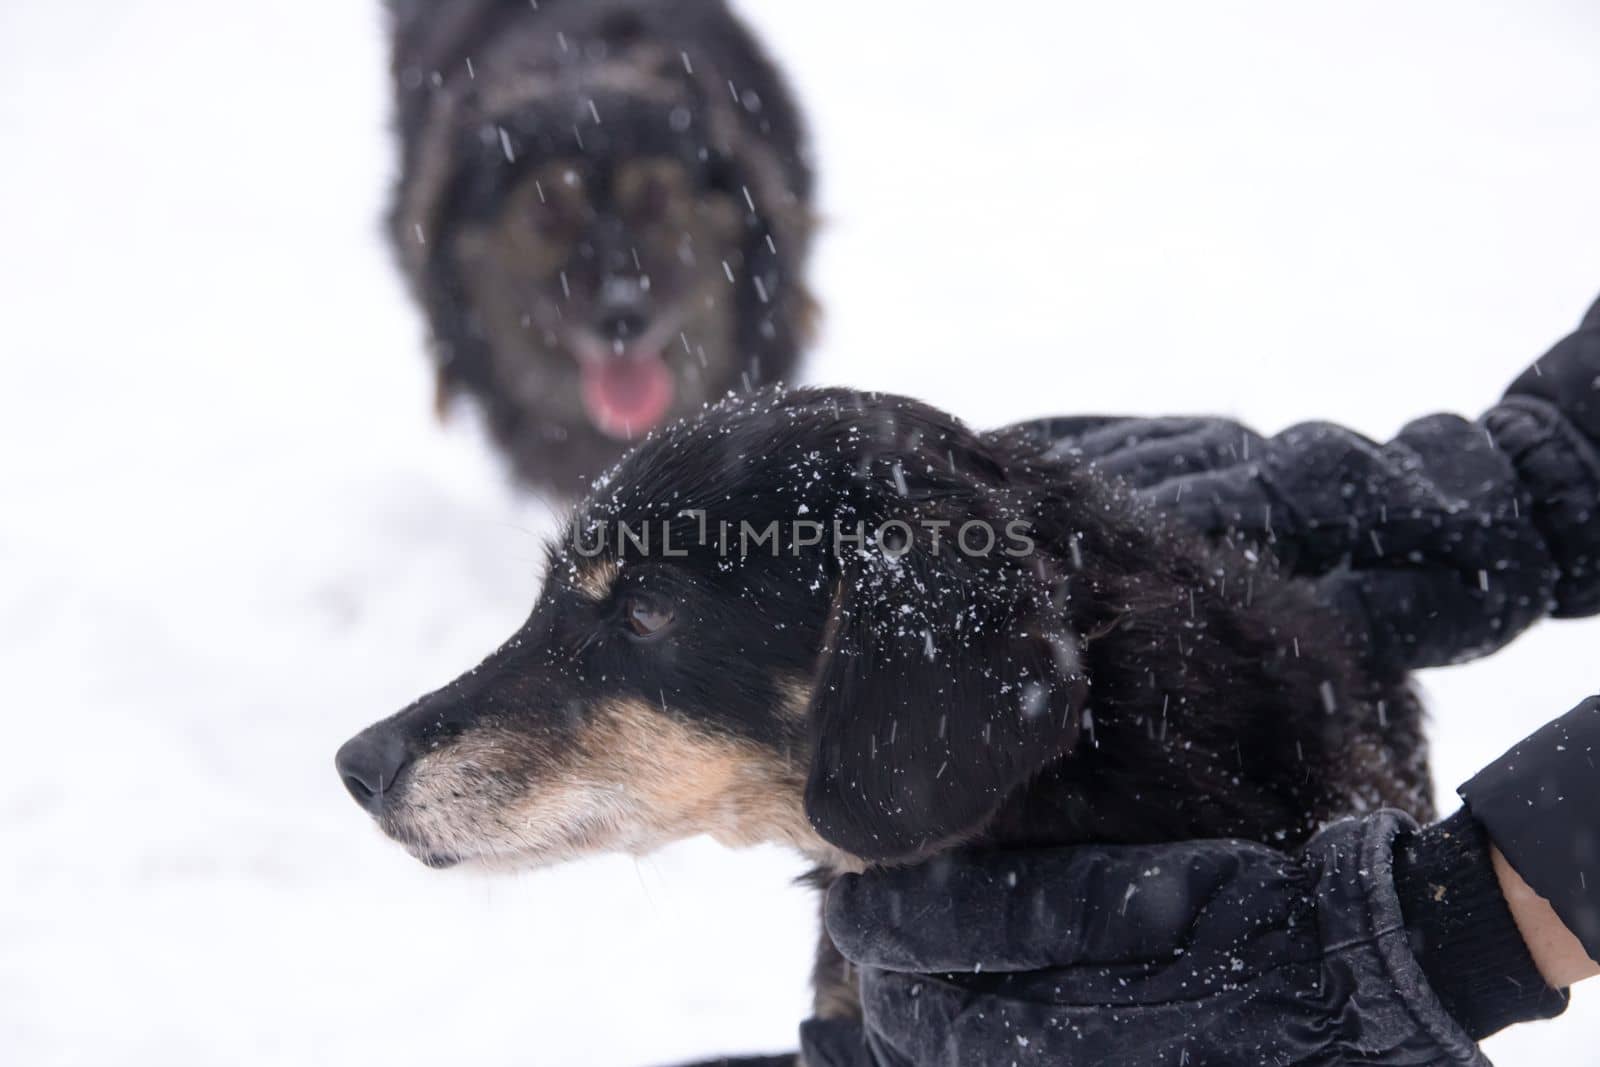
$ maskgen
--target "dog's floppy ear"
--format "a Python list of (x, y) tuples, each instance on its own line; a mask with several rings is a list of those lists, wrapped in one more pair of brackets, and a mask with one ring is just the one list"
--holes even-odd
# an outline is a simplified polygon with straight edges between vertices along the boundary
[(812, 762), (805, 797), (807, 816), (820, 836), (849, 854), (871, 861), (908, 859), (970, 836), (988, 822), (1008, 793), (1067, 752), (1077, 736), (1088, 684), (1078, 669), (1078, 638), (1061, 628), (1047, 588), (1025, 560), (970, 559), (952, 544), (937, 550), (920, 543), (898, 558), (864, 551), (840, 568), (811, 706)]

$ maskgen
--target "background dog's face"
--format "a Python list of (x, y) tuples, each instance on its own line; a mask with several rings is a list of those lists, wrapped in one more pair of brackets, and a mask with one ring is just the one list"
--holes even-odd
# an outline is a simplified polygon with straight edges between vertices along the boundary
[[(833, 866), (922, 854), (979, 830), (1012, 789), (1071, 747), (1085, 693), (1075, 637), (1062, 628), (1053, 561), (1020, 553), (966, 554), (956, 548), (954, 530), (967, 521), (1002, 529), (1023, 513), (981, 442), (946, 416), (907, 402), (803, 391), (727, 403), (642, 445), (578, 512), (561, 544), (553, 548), (547, 584), (526, 626), (473, 672), (349, 741), (338, 758), (347, 786), (389, 834), (432, 864), (468, 859), (513, 866), (545, 863), (602, 850), (646, 851), (673, 839), (706, 832), (729, 844), (784, 841)], [(865, 541), (841, 545), (794, 520), (868, 530)], [(915, 533), (877, 541), (872, 532), (892, 520), (917, 524)], [(753, 546), (740, 523), (758, 533), (777, 523), (776, 538)], [(930, 543), (923, 520), (947, 523), (941, 545)]]
[(616, 459), (629, 442), (719, 396), (789, 375), (807, 329), (811, 304), (800, 284), (808, 243), (810, 182), (799, 119), (782, 81), (751, 38), (721, 4), (693, 5), (693, 10), (615, 0), (536, 8), (507, 0), (463, 0), (460, 4), (410, 6), (396, 24), (396, 76), (402, 164), (391, 230), (410, 280), (429, 317), (441, 401), (465, 392), (482, 404), (496, 438), (527, 480), (574, 492)]
[(496, 198), (483, 219), (463, 225), (453, 239), (467, 303), (478, 311), (488, 338), (495, 377), (521, 409), (561, 424), (581, 416), (588, 430), (622, 442), (642, 436), (671, 415), (692, 411), (739, 379), (737, 300), (731, 279), (742, 267), (746, 206), (735, 203), (736, 192), (719, 187), (707, 166), (669, 154), (613, 157), (575, 154), (530, 162)]

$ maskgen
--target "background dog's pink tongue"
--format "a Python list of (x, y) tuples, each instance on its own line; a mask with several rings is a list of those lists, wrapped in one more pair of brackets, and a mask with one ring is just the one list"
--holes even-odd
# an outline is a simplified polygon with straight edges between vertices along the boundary
[(659, 355), (649, 354), (641, 356), (589, 361), (582, 364), (582, 394), (588, 414), (601, 431), (614, 438), (627, 439), (643, 436), (664, 418), (674, 399), (675, 387), (671, 372)]

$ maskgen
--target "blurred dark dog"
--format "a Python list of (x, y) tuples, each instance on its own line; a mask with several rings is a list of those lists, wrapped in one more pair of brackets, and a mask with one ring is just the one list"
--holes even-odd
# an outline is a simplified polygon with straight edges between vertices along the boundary
[[(1289, 848), (1333, 816), (1390, 805), (1428, 816), (1428, 776), (1419, 705), (1403, 673), (1366, 663), (1305, 585), (1280, 578), (1271, 560), (1208, 545), (1138, 509), (1119, 488), (1019, 430), (977, 434), (946, 414), (907, 399), (804, 389), (730, 399), (641, 443), (578, 509), (552, 555), (546, 586), (525, 626), (477, 669), (347, 742), (337, 760), (348, 790), (388, 833), (429, 865), (541, 866), (603, 851), (641, 852), (701, 832), (731, 845), (787, 842), (817, 863), (820, 881), (868, 864), (909, 862), (961, 844), (1135, 843), (1238, 836)], [(824, 936), (816, 976), (818, 1014), (847, 1016), (858, 1009), (846, 970)]]
[(811, 181), (801, 120), (779, 72), (720, 0), (390, 0), (401, 170), (389, 227), (408, 281), (429, 318), (441, 409), (459, 392), (475, 397), (520, 477), (533, 485), (573, 494), (618, 457), (629, 441), (724, 394), (791, 375), (813, 308), (801, 282), (809, 242)]

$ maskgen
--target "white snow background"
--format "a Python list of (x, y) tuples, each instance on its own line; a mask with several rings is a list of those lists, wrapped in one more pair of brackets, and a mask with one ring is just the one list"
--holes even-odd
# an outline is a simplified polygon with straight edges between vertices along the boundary
[[(377, 222), (391, 172), (381, 22), (374, 1), (7, 0), (0, 10), (0, 1064), (654, 1065), (705, 1052), (788, 1048), (805, 1007), (813, 905), (789, 880), (802, 864), (779, 851), (725, 852), (704, 841), (514, 878), (427, 871), (377, 834), (332, 773), (337, 743), (471, 664), (517, 624), (534, 597), (548, 508), (513, 489), (469, 420), (434, 423), (420, 324), (393, 271)], [(827, 312), (810, 379), (911, 392), (983, 424), (1060, 412), (1223, 412), (1268, 430), (1322, 416), (1380, 435), (1436, 409), (1477, 414), (1600, 293), (1600, 16), (1590, 0), (1390, 4), (744, 1), (740, 5), (790, 71), (815, 130), (824, 226), (812, 276)], [(1490, 662), (1428, 675), (1441, 794), (1540, 722), (1600, 688), (1599, 623), (1545, 624)], [(1581, 989), (1568, 1016), (1490, 1042), (1500, 1064), (1591, 1063), (1600, 1037), (1595, 995)]]

